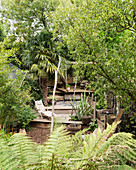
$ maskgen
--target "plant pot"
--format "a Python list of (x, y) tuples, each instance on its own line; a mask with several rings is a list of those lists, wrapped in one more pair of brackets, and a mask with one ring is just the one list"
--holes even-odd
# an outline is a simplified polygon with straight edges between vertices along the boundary
[(77, 131), (81, 130), (81, 125), (79, 124), (69, 124), (68, 126), (68, 130), (71, 131)]
[(85, 115), (83, 116), (82, 117), (82, 123), (85, 124), (89, 124), (91, 122), (91, 118), (93, 118), (89, 115)]
[(66, 87), (66, 91), (70, 91), (70, 87)]

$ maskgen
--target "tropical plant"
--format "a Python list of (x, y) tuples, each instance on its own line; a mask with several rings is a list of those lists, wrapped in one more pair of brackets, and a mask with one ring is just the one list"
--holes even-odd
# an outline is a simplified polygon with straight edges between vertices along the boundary
[(71, 115), (71, 118), (75, 120), (76, 116), (77, 118), (77, 120), (81, 120), (83, 115), (87, 115), (91, 113), (92, 109), (92, 107), (93, 106), (89, 105), (88, 99), (89, 101), (89, 96), (86, 96), (85, 92), (84, 94), (81, 94), (81, 97), (79, 102), (75, 102), (75, 100), (70, 103), (72, 106), (74, 110), (74, 114)]
[[(53, 35), (50, 30), (51, 26), (49, 19), (50, 12), (55, 9), (54, 8), (53, 3), (52, 4), (50, 0), (39, 0), (33, 1), (29, 0), (23, 1), (19, 1), (13, 0), (12, 4), (9, 0), (4, 1), (2, 0), (2, 4), (1, 4), (3, 7), (1, 11), (5, 19), (6, 17), (6, 21), (10, 19), (10, 20), (15, 21), (12, 23), (14, 23), (12, 27), (16, 29), (9, 30), (12, 32), (12, 37), (10, 34), (9, 38), (11, 42), (13, 38), (14, 39), (12, 43), (11, 47), (16, 47), (17, 49), (16, 53), (10, 58), (14, 59), (18, 59), (19, 63), (18, 65), (15, 61), (11, 61), (16, 63), (21, 69), (28, 69), (32, 75), (33, 72), (34, 74), (33, 79), (39, 80), (39, 86), (42, 90), (44, 104), (47, 105), (48, 85), (48, 81), (51, 76), (53, 77), (54, 73), (57, 68), (56, 66), (58, 63), (59, 58), (58, 60), (60, 54), (56, 48), (55, 43), (56, 40), (53, 39)], [(61, 69), (60, 68), (59, 73), (61, 72), (62, 73)], [(36, 90), (35, 93), (36, 95)]]
[(43, 145), (37, 145), (32, 142), (28, 137), (21, 134), (15, 134), (10, 138), (8, 142), (4, 142), (4, 140), (0, 137), (0, 168), (5, 170), (12, 169), (56, 169), (69, 169), (73, 170), (78, 169), (122, 169), (123, 167), (129, 169), (133, 169), (131, 166), (135, 167), (136, 163), (136, 150), (135, 152), (136, 141), (133, 139), (131, 134), (127, 133), (118, 133), (113, 135), (107, 139), (107, 137), (115, 130), (117, 123), (112, 125), (108, 125), (106, 130), (102, 131), (98, 128), (96, 135), (95, 133), (88, 135), (84, 135), (83, 139), (82, 135), (85, 131), (80, 131), (71, 138), (70, 137), (63, 126), (56, 128), (52, 135), (51, 135), (49, 140)]

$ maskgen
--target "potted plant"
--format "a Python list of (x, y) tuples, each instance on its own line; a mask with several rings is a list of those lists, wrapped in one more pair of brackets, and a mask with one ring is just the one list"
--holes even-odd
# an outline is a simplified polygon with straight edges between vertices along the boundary
[(73, 123), (72, 123), (68, 125), (67, 130), (68, 130), (73, 134), (81, 130), (81, 124)]
[(68, 83), (66, 86), (66, 91), (69, 91), (70, 89), (70, 85)]
[(85, 124), (89, 124), (91, 121), (92, 116), (90, 114), (92, 110), (92, 106), (88, 104), (90, 103), (88, 102), (89, 100), (89, 96), (86, 96), (84, 92), (84, 95), (81, 95), (81, 102), (83, 106), (82, 107), (84, 110), (82, 117), (82, 123)]
[[(84, 95), (82, 93), (81, 96), (79, 103), (75, 102), (71, 102), (72, 108), (73, 106), (74, 114), (71, 115), (72, 120), (80, 120), (78, 121), (82, 120), (84, 124), (86, 124), (90, 123), (91, 119), (91, 118), (90, 114), (92, 110), (92, 106), (90, 104), (89, 106), (88, 98), (90, 97), (86, 97), (85, 92)], [(90, 120), (85, 120), (85, 119), (89, 119)]]
[(91, 121), (92, 115), (91, 117), (92, 107), (93, 106), (89, 105), (88, 100), (88, 96), (87, 98), (84, 94), (82, 102), (84, 105), (84, 112), (82, 116), (82, 123), (85, 124), (89, 124)]
[(85, 124), (89, 124), (91, 121), (92, 116), (90, 115), (83, 115), (82, 118), (82, 123)]

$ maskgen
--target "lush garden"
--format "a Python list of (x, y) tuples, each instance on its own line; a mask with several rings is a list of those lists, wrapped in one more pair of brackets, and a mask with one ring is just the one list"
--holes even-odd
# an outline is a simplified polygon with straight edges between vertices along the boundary
[[(136, 165), (136, 101), (136, 30), (136, 0), (53, 0), (2, 0), (0, 2), (0, 125), (2, 130), (0, 132), (0, 169), (91, 169), (135, 169)], [(106, 130), (102, 132), (98, 129), (97, 133), (89, 136), (84, 136), (84, 131), (79, 132), (71, 138), (67, 133), (64, 127), (55, 127), (53, 132), (48, 142), (44, 145), (38, 145), (34, 143), (27, 137), (20, 134), (12, 134), (22, 128), (28, 129), (30, 121), (35, 118), (34, 109), (34, 101), (42, 99), (46, 107), (48, 104), (47, 97), (49, 92), (48, 83), (54, 81), (55, 77), (55, 72), (57, 69), (59, 77), (63, 82), (66, 87), (67, 85), (64, 75), (69, 68), (69, 75), (74, 69), (75, 81), (80, 82), (85, 79), (89, 81), (88, 89), (94, 91), (94, 100), (96, 100), (98, 108), (107, 108), (105, 97), (112, 94), (120, 104), (120, 106), (124, 111), (120, 125), (120, 133), (111, 134), (115, 131), (116, 125), (108, 126)], [(78, 106), (76, 109), (78, 116)], [(57, 68), (60, 63), (59, 70)], [(72, 68), (70, 63), (73, 63)]]

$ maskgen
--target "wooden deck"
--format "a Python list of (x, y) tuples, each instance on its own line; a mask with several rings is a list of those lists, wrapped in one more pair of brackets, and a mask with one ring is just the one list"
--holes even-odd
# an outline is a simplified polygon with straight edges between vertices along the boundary
[(86, 93), (88, 95), (93, 93), (94, 91), (87, 90), (78, 88), (75, 90), (73, 89), (75, 88), (72, 88), (68, 91), (67, 92), (65, 88), (57, 88), (57, 90), (63, 93), (64, 99), (65, 100), (69, 100), (74, 99), (73, 95), (74, 95), (75, 92), (75, 98), (77, 100), (81, 99), (80, 98), (82, 93)]
[[(46, 119), (35, 119), (31, 121), (30, 124), (31, 127), (44, 128), (46, 129), (50, 127), (51, 123), (52, 122)], [(71, 124), (76, 124), (74, 123), (79, 124), (80, 124), (82, 128), (81, 129), (82, 131), (85, 127), (85, 129), (88, 129), (90, 124), (86, 125), (81, 122), (83, 121), (67, 121), (69, 120), (61, 121), (55, 120), (55, 123), (60, 124), (61, 126), (61, 124), (66, 126), (66, 129), (68, 125)]]
[[(72, 114), (73, 113), (73, 109), (72, 106), (67, 106), (55, 105), (54, 108), (54, 113), (57, 114)], [(48, 107), (45, 107), (45, 110), (52, 111), (52, 106)]]
[[(64, 124), (69, 124), (74, 123), (79, 124), (83, 124), (82, 121), (74, 121), (64, 120), (60, 120), (56, 119), (55, 122), (55, 123)], [(43, 119), (37, 118), (38, 119), (34, 119), (30, 122), (41, 123), (48, 123), (46, 124), (51, 123), (51, 121), (47, 119)]]
[[(74, 88), (72, 88), (68, 91), (67, 92), (65, 88), (57, 88), (57, 90), (61, 91), (63, 93), (69, 94), (70, 93), (74, 93)], [(86, 92), (87, 93), (91, 92), (91, 93), (95, 91), (92, 91), (83, 89), (77, 88), (75, 91), (75, 93), (82, 93)]]

